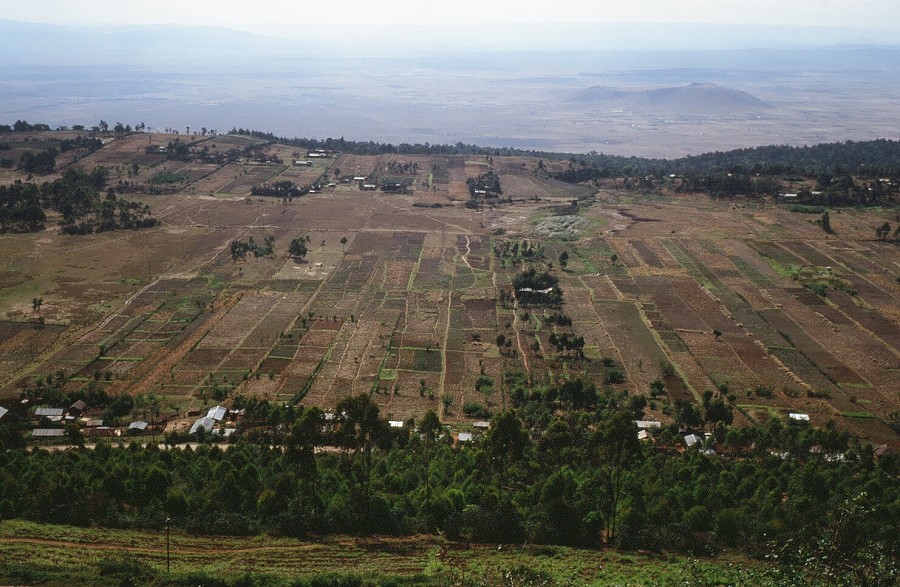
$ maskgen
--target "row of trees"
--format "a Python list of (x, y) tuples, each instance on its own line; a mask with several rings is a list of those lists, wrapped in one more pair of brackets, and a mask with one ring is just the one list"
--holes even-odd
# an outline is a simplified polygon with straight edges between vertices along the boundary
[(564, 170), (551, 174), (555, 178), (572, 183), (576, 183), (613, 177), (664, 177), (674, 174), (679, 176), (727, 173), (757, 177), (780, 177), (794, 175), (813, 177), (825, 173), (837, 176), (848, 175), (869, 178), (900, 178), (900, 141), (879, 139), (870, 141), (826, 143), (810, 146), (797, 147), (782, 145), (738, 149), (725, 152), (713, 152), (669, 160), (609, 155), (593, 152), (586, 155), (572, 155), (564, 158), (559, 154), (539, 154), (549, 159), (569, 158), (571, 165)]
[(258, 196), (271, 196), (289, 200), (304, 195), (307, 191), (297, 187), (291, 180), (280, 180), (270, 184), (266, 183), (251, 187), (251, 195)]

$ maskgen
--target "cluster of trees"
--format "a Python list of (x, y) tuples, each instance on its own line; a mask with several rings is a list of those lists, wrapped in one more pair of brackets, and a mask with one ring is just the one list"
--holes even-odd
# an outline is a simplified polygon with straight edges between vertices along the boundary
[[(179, 139), (172, 140), (163, 148), (152, 145), (148, 145), (145, 149), (146, 154), (156, 154), (162, 151), (165, 155), (166, 160), (185, 162), (191, 162), (196, 161), (204, 163), (212, 163), (221, 165), (226, 163), (235, 161), (240, 158), (243, 152), (241, 149), (233, 148), (224, 153), (211, 151), (207, 145), (204, 145), (198, 149), (191, 146), (191, 143), (183, 142)], [(255, 145), (247, 148), (252, 149)]]
[(562, 303), (562, 291), (558, 286), (558, 278), (546, 271), (538, 272), (535, 268), (530, 268), (517, 274), (513, 280), (514, 294), (520, 305), (527, 306), (540, 306), (559, 307)]
[[(310, 241), (309, 235), (292, 239), (288, 251), (290, 256), (296, 259), (301, 259), (305, 257), (308, 251), (307, 243)], [(346, 238), (342, 239), (342, 244), (346, 243)]]
[(885, 222), (874, 231), (877, 239), (885, 241), (888, 240), (889, 236), (891, 241), (896, 242), (900, 242), (900, 224), (891, 232), (891, 223)]
[(25, 172), (46, 175), (54, 172), (56, 168), (57, 149), (53, 148), (48, 149), (48, 150), (36, 153), (29, 151), (24, 152), (21, 156), (18, 163), (18, 168)]
[(68, 234), (85, 234), (120, 229), (138, 229), (158, 225), (159, 221), (153, 217), (149, 206), (118, 197), (110, 187), (103, 198), (100, 191), (108, 180), (108, 170), (103, 167), (97, 167), (89, 173), (79, 168), (70, 168), (60, 179), (38, 186), (34, 183), (17, 181), (9, 186), (0, 186), (0, 231), (26, 232), (43, 229), (46, 218), (45, 208), (60, 212), (62, 231)]
[(12, 126), (8, 125), (0, 125), (0, 133), (36, 131), (49, 131), (50, 129), (49, 125), (40, 123), (31, 124), (24, 120), (17, 120)]
[(295, 197), (300, 197), (307, 192), (296, 186), (292, 181), (286, 180), (280, 180), (269, 184), (267, 183), (251, 187), (251, 194), (257, 196), (271, 196), (291, 200)]
[(386, 172), (390, 174), (403, 175), (417, 175), (419, 171), (419, 165), (415, 162), (403, 162), (401, 163), (390, 159), (385, 168)]
[(803, 204), (835, 207), (840, 206), (875, 206), (895, 203), (900, 195), (900, 181), (882, 181), (887, 178), (880, 178), (869, 181), (858, 181), (849, 175), (833, 176), (827, 173), (817, 175), (816, 181), (819, 189), (815, 193), (807, 188), (797, 193), (797, 200)]
[(520, 242), (505, 240), (499, 240), (495, 241), (493, 248), (494, 255), (505, 262), (507, 259), (514, 263), (518, 263), (521, 260), (539, 260), (544, 258), (545, 254), (545, 250), (543, 244), (539, 243), (533, 243), (524, 239)]
[(117, 196), (111, 186), (102, 197), (101, 191), (108, 179), (108, 170), (104, 167), (96, 167), (89, 173), (79, 168), (71, 168), (59, 179), (53, 182), (44, 184), (41, 189), (45, 196), (45, 205), (59, 212), (62, 216), (62, 230), (68, 234), (85, 234), (122, 229), (138, 229), (157, 226), (160, 220), (153, 218), (150, 207), (138, 201), (131, 201)]
[[(770, 554), (779, 545), (812, 545), (824, 534), (837, 536), (835, 556), (854, 563), (875, 552), (897, 552), (900, 544), (894, 521), (900, 516), (900, 460), (891, 455), (874, 461), (869, 450), (856, 447), (845, 461), (828, 461), (809, 451), (810, 443), (829, 442), (833, 433), (786, 425), (776, 418), (763, 426), (745, 428), (715, 427), (720, 450), (732, 456), (714, 456), (639, 443), (633, 414), (618, 395), (598, 394), (592, 386), (574, 381), (559, 385), (555, 394), (573, 408), (564, 412), (543, 402), (526, 402), (520, 409), (496, 414), (481, 441), (454, 447), (434, 413), (429, 411), (414, 428), (391, 429), (368, 395), (349, 397), (337, 406), (335, 419), (327, 422), (319, 410), (285, 407), (254, 401), (248, 405), (240, 441), (226, 450), (214, 446), (168, 451), (137, 445), (57, 452), (16, 450), (0, 453), (0, 516), (79, 525), (162, 528), (169, 516), (174, 526), (196, 533), (302, 535), (306, 533), (396, 534), (440, 532), (452, 540), (507, 543), (533, 543), (711, 554), (723, 547), (739, 548), (756, 557)], [(321, 445), (334, 446), (333, 451), (315, 451)], [(788, 457), (773, 456), (771, 450), (788, 452)]]
[(67, 152), (73, 150), (84, 150), (89, 153), (100, 149), (103, 145), (100, 139), (93, 137), (86, 137), (78, 135), (73, 139), (64, 139), (59, 143), (59, 152)]
[[(470, 197), (478, 200), (477, 196), (480, 195), (485, 199), (490, 198), (496, 198), (502, 195), (502, 190), (499, 177), (491, 170), (475, 178), (468, 177), (466, 181)], [(482, 191), (486, 194), (477, 194), (476, 191)]]
[(409, 193), (410, 188), (414, 182), (413, 178), (405, 177), (382, 177), (379, 183), (380, 190), (387, 193)]
[(571, 337), (566, 332), (559, 336), (554, 332), (549, 335), (548, 343), (556, 348), (558, 353), (566, 352), (567, 353), (573, 353), (578, 358), (584, 358), (584, 354), (583, 350), (585, 345), (585, 341), (583, 336)]
[(0, 231), (21, 233), (37, 231), (43, 229), (46, 219), (46, 215), (41, 204), (39, 187), (32, 182), (24, 183), (18, 180), (14, 184), (7, 186), (0, 186)]
[(270, 235), (264, 237), (262, 244), (256, 242), (251, 235), (246, 242), (239, 239), (231, 241), (230, 246), (230, 252), (232, 261), (242, 260), (246, 258), (247, 253), (252, 253), (255, 259), (256, 258), (274, 255), (274, 247), (275, 237)]
[[(183, 142), (178, 139), (171, 141), (165, 146), (165, 155), (167, 160), (175, 161), (188, 162), (193, 161), (193, 152), (189, 143)], [(158, 148), (151, 146), (147, 146), (147, 152), (156, 152)]]
[(742, 195), (750, 197), (771, 196), (777, 194), (781, 188), (779, 181), (772, 177), (759, 177), (743, 172), (717, 172), (704, 174), (694, 173), (686, 174), (676, 188), (676, 192), (705, 192), (717, 197), (728, 197)]

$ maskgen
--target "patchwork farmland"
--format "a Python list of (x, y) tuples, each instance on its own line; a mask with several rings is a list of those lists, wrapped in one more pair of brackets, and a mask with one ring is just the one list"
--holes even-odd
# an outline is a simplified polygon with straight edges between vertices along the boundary
[[(539, 387), (576, 377), (648, 399), (647, 417), (670, 423), (675, 399), (699, 402), (707, 389), (727, 397), (739, 422), (757, 422), (803, 411), (817, 427), (833, 423), (875, 444), (899, 444), (888, 423), (900, 407), (900, 252), (872, 236), (886, 210), (846, 210), (832, 216), (832, 236), (800, 214), (770, 202), (716, 200), (702, 194), (678, 195), (664, 188), (647, 194), (610, 187), (588, 188), (554, 181), (538, 172), (538, 161), (524, 157), (361, 155), (333, 154), (294, 166), (306, 153), (242, 136), (192, 137), (191, 148), (208, 150), (206, 162), (176, 162), (157, 151), (175, 136), (133, 135), (115, 139), (77, 161), (81, 166), (107, 165), (111, 184), (139, 195), (162, 224), (149, 230), (62, 236), (51, 217), (42, 233), (0, 235), (5, 253), (0, 279), (0, 400), (13, 400), (46, 375), (66, 374), (65, 391), (97, 387), (111, 394), (154, 394), (162, 399), (169, 430), (183, 431), (201, 409), (241, 397), (332, 408), (349, 394), (370, 393), (390, 420), (418, 419), (430, 408), (458, 431), (504, 407), (521, 381)], [(516, 275), (531, 268), (553, 274), (563, 295), (560, 307), (516, 302)], [(467, 207), (467, 178), (497, 172), (505, 193), (495, 206)], [(353, 177), (387, 177), (416, 163), (406, 192), (365, 191)], [(233, 257), (230, 242), (274, 238), (274, 255)], [(255, 196), (250, 190), (283, 181), (314, 190), (299, 197)], [(287, 255), (292, 239), (304, 239), (308, 251), (302, 260)], [(562, 336), (583, 339), (583, 348), (574, 351), (557, 343)], [(4, 184), (19, 178), (16, 171), (2, 171)], [(824, 292), (808, 286), (818, 280), (829, 284)], [(223, 157), (233, 150), (244, 150), (242, 158)], [(657, 381), (665, 391), (650, 397)]]

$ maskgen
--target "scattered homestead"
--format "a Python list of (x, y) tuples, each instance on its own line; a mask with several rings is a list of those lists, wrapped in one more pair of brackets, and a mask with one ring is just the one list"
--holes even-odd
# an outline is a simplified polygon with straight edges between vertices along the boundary
[[(492, 416), (521, 400), (523, 390), (577, 378), (597, 393), (607, 390), (643, 398), (635, 424), (649, 441), (673, 425), (684, 437), (702, 431), (690, 418), (679, 418), (676, 402), (690, 402), (702, 419), (710, 409), (742, 426), (775, 417), (820, 428), (830, 421), (877, 446), (898, 444), (891, 422), (900, 407), (894, 384), (898, 353), (895, 221), (875, 208), (824, 208), (815, 202), (876, 198), (887, 210), (900, 185), (884, 162), (868, 166), (878, 175), (835, 178), (819, 186), (820, 176), (760, 178), (735, 171), (705, 176), (633, 160), (631, 175), (616, 177), (590, 157), (584, 159), (454, 153), (422, 154), (338, 152), (325, 144), (301, 146), (254, 134), (184, 136), (100, 131), (102, 141), (80, 151), (58, 151), (50, 181), (76, 165), (113, 193), (154, 195), (149, 212), (162, 223), (137, 230), (68, 235), (52, 229), (62, 220), (60, 211), (48, 208), (43, 232), (0, 236), (31, 245), (8, 247), (14, 266), (29, 266), (29, 279), (54, 285), (29, 297), (10, 287), (0, 297), (0, 315), (7, 360), (0, 371), (0, 401), (5, 411), (23, 394), (38, 403), (50, 391), (70, 409), (41, 407), (19, 420), (125, 432), (183, 435), (232, 427), (242, 433), (241, 408), (248, 398), (331, 409), (346, 395), (370, 391), (394, 428), (433, 409), (452, 430), (483, 435)], [(16, 160), (80, 133), (27, 132), (3, 155)], [(91, 309), (102, 312), (90, 336), (75, 336), (74, 320)], [(95, 392), (136, 399), (113, 416), (109, 398), (90, 406)], [(222, 242), (238, 243), (253, 254), (235, 257), (218, 252)], [(28, 178), (16, 167), (0, 170), (0, 185)], [(84, 236), (104, 245), (82, 255), (71, 243)], [(892, 145), (852, 145), (849, 156), (892, 149)], [(288, 257), (287, 244), (304, 237), (306, 255)], [(526, 287), (509, 288), (525, 269), (537, 272)], [(158, 404), (151, 410), (136, 401), (152, 396)], [(613, 99), (598, 90), (583, 99)], [(714, 93), (717, 88), (693, 87), (690, 92)], [(52, 294), (63, 283), (70, 295)], [(778, 156), (806, 156), (801, 149)]]

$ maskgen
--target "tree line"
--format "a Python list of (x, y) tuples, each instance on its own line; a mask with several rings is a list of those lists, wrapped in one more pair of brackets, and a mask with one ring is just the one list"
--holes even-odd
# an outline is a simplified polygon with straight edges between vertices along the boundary
[[(471, 542), (558, 544), (711, 555), (726, 547), (763, 557), (789, 545), (813, 547), (822, 535), (835, 535), (833, 558), (852, 567), (868, 564), (880, 553), (898, 552), (895, 522), (900, 514), (900, 461), (893, 455), (874, 460), (870, 450), (853, 446), (846, 460), (829, 460), (809, 450), (812, 445), (848, 448), (840, 432), (783, 424), (778, 418), (756, 427), (733, 428), (720, 423), (713, 430), (724, 456), (708, 456), (696, 450), (678, 451), (663, 440), (654, 445), (638, 442), (633, 412), (618, 393), (574, 385), (564, 393), (577, 394), (579, 407), (563, 411), (543, 398), (497, 414), (480, 442), (455, 445), (432, 411), (401, 429), (391, 428), (368, 395), (352, 396), (340, 402), (331, 421), (319, 409), (282, 406), (250, 400), (237, 442), (226, 450), (213, 444), (179, 450), (104, 445), (61, 452), (13, 450), (0, 453), (0, 517), (79, 525), (162, 529), (168, 516), (175, 527), (199, 534), (253, 535), (264, 532), (281, 535), (440, 533), (452, 540)], [(323, 444), (334, 448), (324, 453), (315, 449)]]

